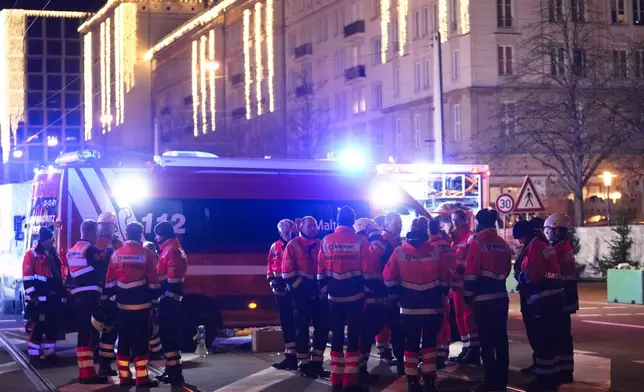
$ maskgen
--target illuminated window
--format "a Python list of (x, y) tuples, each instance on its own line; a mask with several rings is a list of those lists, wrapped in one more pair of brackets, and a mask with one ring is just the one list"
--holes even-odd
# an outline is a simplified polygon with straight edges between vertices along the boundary
[(461, 115), (460, 104), (454, 104), (453, 106), (452, 104), (453, 124), (453, 128), (454, 140), (457, 141), (461, 140)]
[(625, 11), (625, 0), (611, 0), (611, 19), (613, 24), (626, 24)]

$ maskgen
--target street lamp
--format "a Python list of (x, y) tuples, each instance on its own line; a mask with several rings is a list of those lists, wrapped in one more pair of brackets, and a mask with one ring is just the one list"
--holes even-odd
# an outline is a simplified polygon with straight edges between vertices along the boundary
[(609, 226), (611, 224), (610, 207), (611, 209), (610, 200), (610, 189), (614, 175), (610, 172), (608, 171), (604, 171), (601, 176), (606, 189), (606, 193), (607, 215), (607, 221)]

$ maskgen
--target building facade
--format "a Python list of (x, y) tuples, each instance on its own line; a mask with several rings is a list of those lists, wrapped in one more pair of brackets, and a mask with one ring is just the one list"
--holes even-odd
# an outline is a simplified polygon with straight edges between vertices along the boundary
[(32, 178), (34, 168), (51, 163), (61, 152), (79, 149), (82, 143), (81, 50), (78, 29), (81, 20), (89, 14), (78, 12), (50, 11), (37, 11), (14, 9), (0, 10), (0, 143), (2, 148), (3, 182), (21, 182)]
[(83, 84), (84, 118), (83, 137), (85, 145), (102, 150), (124, 150), (150, 154), (154, 149), (154, 120), (151, 109), (153, 105), (151, 62), (145, 57), (148, 49), (166, 35), (203, 10), (207, 3), (200, 0), (108, 0), (104, 7), (83, 22), (78, 29), (82, 37), (83, 53)]

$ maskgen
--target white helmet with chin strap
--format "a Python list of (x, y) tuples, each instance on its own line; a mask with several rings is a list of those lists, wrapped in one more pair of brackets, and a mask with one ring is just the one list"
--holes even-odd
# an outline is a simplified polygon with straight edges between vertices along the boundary
[(569, 217), (563, 214), (556, 213), (551, 215), (545, 220), (544, 224), (544, 228), (549, 227), (553, 229), (561, 227), (565, 229), (569, 229), (573, 226)]

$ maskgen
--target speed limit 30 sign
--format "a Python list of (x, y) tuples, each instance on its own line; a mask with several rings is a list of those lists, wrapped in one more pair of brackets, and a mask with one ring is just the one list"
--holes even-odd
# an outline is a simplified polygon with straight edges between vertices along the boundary
[(515, 201), (511, 195), (506, 193), (503, 193), (497, 197), (495, 204), (496, 204), (496, 209), (501, 213), (505, 214), (509, 213), (513, 211), (515, 205)]

